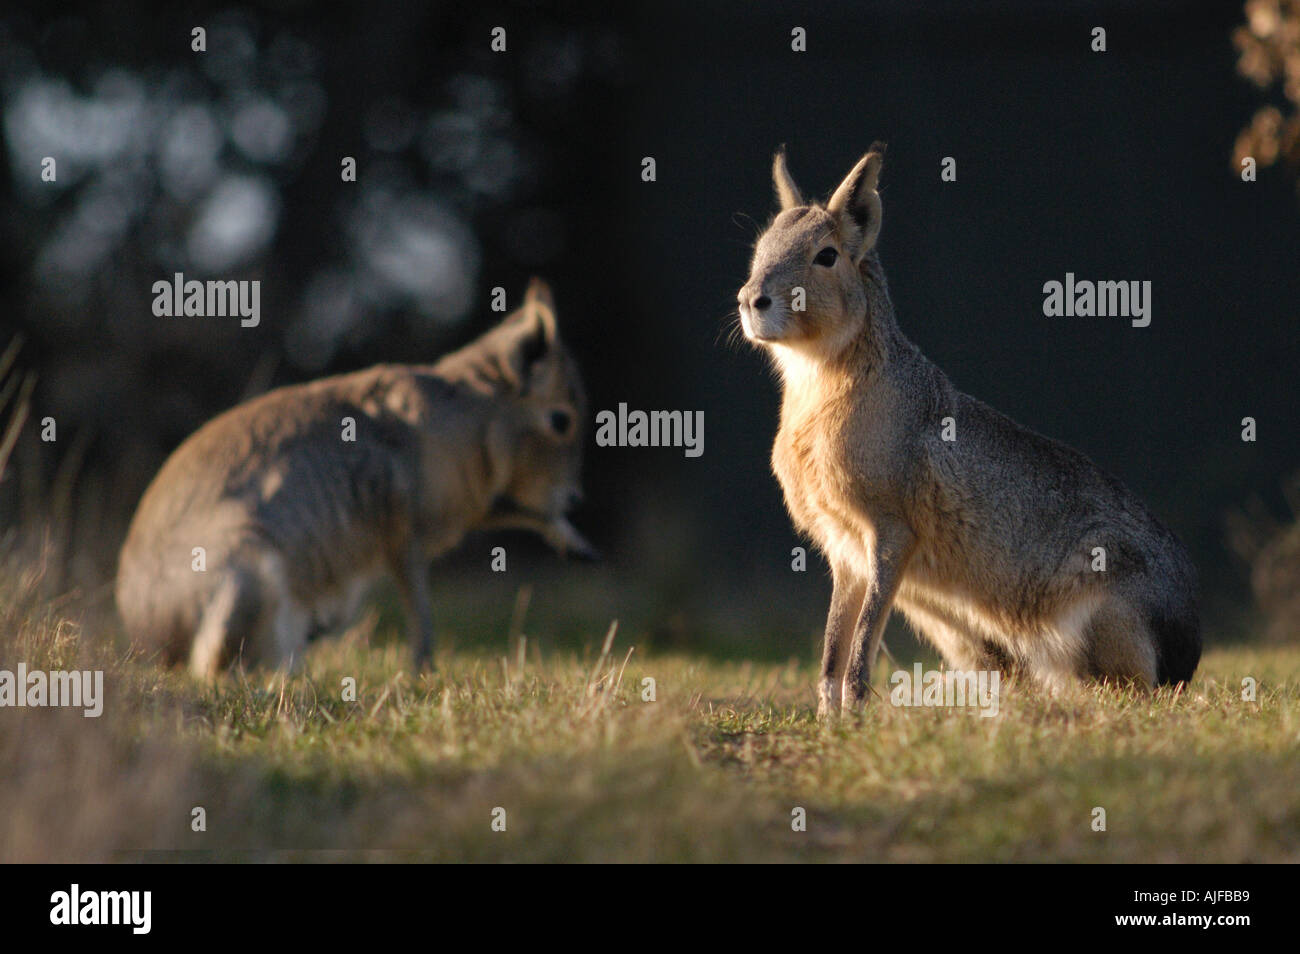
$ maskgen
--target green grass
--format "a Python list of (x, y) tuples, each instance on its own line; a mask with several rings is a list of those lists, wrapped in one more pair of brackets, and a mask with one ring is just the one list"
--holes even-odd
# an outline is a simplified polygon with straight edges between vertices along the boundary
[[(442, 655), (435, 675), (411, 676), (403, 646), (369, 644), (366, 626), (314, 649), (298, 675), (232, 675), (209, 687), (123, 654), (89, 648), (79, 629), (48, 607), (11, 618), (0, 669), (22, 660), (34, 668), (107, 667), (107, 702), (102, 719), (54, 710), (0, 709), (0, 860), (360, 859), (518, 861), (1296, 861), (1300, 849), (1300, 649), (1235, 648), (1210, 650), (1189, 690), (1176, 697), (1092, 687), (1051, 699), (1024, 687), (1004, 687), (999, 715), (982, 719), (969, 710), (893, 708), (881, 677), (882, 696), (864, 713), (827, 727), (813, 719), (813, 663), (748, 664), (672, 654), (642, 658), (620, 639), (602, 655), (598, 633), (588, 653), (456, 651)], [(1257, 701), (1242, 700), (1241, 681), (1249, 675), (1259, 682)], [(206, 811), (206, 832), (190, 830), (195, 805)], [(1107, 831), (1092, 830), (1093, 807), (1105, 808)], [(806, 811), (807, 831), (792, 831), (794, 808)], [(505, 808), (506, 831), (491, 829), (495, 808)], [(356, 702), (342, 699), (347, 677), (357, 680)], [(655, 680), (656, 701), (642, 701), (645, 678)]]

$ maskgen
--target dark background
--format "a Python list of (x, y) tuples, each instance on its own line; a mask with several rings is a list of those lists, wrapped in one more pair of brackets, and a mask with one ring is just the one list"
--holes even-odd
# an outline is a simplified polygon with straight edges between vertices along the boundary
[[(220, 6), (125, 3), (5, 13), (0, 21), (4, 122), (0, 342), (25, 334), (19, 365), (38, 374), (32, 417), (0, 490), (4, 525), (54, 539), (62, 584), (102, 598), (135, 501), (168, 452), (210, 415), (268, 387), (388, 360), (425, 361), (490, 326), (489, 289), (502, 284), (515, 304), (530, 273), (553, 282), (563, 330), (581, 361), (594, 407), (704, 410), (705, 455), (691, 460), (675, 449), (589, 448), (580, 524), (609, 556), (602, 569), (563, 566), (531, 541), (513, 538), (519, 558), (505, 578), (488, 573), (487, 542), (473, 539), (440, 570), (452, 639), (499, 638), (518, 587), (536, 583), (531, 620), (539, 632), (595, 639), (612, 615), (652, 646), (801, 655), (819, 629), (829, 586), (821, 562), (791, 573), (792, 532), (767, 461), (778, 408), (778, 387), (762, 356), (726, 337), (753, 240), (772, 212), (770, 154), (782, 142), (804, 194), (826, 195), (874, 140), (888, 142), (881, 249), (901, 327), (964, 389), (1033, 428), (1077, 446), (1130, 485), (1190, 546), (1201, 570), (1213, 643), (1250, 628), (1246, 569), (1226, 547), (1224, 516), (1255, 501), (1282, 514), (1281, 481), (1300, 465), (1295, 414), (1300, 205), (1288, 170), (1261, 167), (1258, 182), (1242, 183), (1232, 159), (1238, 133), (1271, 97), (1238, 76), (1231, 32), (1245, 19), (1239, 3), (893, 3), (416, 4), (373, 2), (348, 9), (291, 3)], [(234, 320), (154, 318), (151, 284), (172, 275), (262, 279), (262, 326), (242, 330)], [(1146, 329), (1117, 318), (1044, 318), (1042, 285), (1070, 271), (1080, 279), (1151, 280), (1153, 319)], [(59, 442), (41, 445), (34, 421), (57, 419)], [(58, 185), (39, 182), (41, 156), (58, 157)], [(491, 27), (507, 27), (508, 53), (489, 51)], [(190, 52), (190, 28), (207, 27), (208, 53)], [(357, 158), (358, 182), (340, 182), (340, 157)], [(808, 52), (790, 51), (791, 27), (807, 28)], [(1259, 442), (1241, 442), (1242, 417), (1258, 419)], [(1107, 28), (1107, 52), (1090, 51), (1092, 27)], [(940, 182), (942, 157), (957, 159), (957, 182)], [(642, 157), (656, 158), (657, 182), (640, 181)]]

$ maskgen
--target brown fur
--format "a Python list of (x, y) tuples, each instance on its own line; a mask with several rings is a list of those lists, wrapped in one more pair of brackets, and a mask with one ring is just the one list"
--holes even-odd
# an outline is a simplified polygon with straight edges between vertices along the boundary
[[(853, 169), (826, 204), (805, 205), (778, 152), (772, 174), (782, 209), (757, 243), (749, 279), (738, 295), (745, 335), (769, 352), (783, 378), (783, 405), (771, 461), (793, 520), (828, 556), (834, 580), (819, 687), (819, 713), (823, 716), (863, 701), (887, 616), (896, 605), (955, 669), (1013, 668), (1053, 687), (1080, 675), (1149, 685), (1189, 680), (1201, 653), (1193, 567), (1182, 546), (1125, 487), (1072, 448), (1036, 434), (961, 392), (903, 335), (896, 322), (875, 245), (883, 219), (878, 184), (884, 149), (874, 147)], [(1106, 549), (1107, 570), (1093, 571), (1093, 547)], [(946, 442), (941, 434), (949, 417), (955, 424), (955, 440)], [(805, 291), (805, 311), (794, 308), (798, 287)]]
[[(209, 676), (231, 660), (284, 666), (298, 659), (311, 632), (346, 621), (370, 581), (385, 574), (396, 579), (407, 602), (417, 664), (428, 663), (432, 652), (431, 607), (427, 576), (430, 561), (455, 546), (471, 530), (505, 525), (537, 531), (561, 552), (590, 553), (590, 548), (563, 515), (578, 495), (585, 400), (576, 368), (558, 336), (550, 291), (535, 279), (521, 308), (478, 340), (432, 365), (387, 365), (276, 390), (219, 415), (184, 442), (169, 458), (142, 498), (121, 554), (116, 590), (118, 605), (132, 642), (171, 663), (187, 661), (196, 675)], [(205, 569), (194, 570), (195, 547), (205, 550)], [(347, 418), (355, 421), (355, 440), (342, 439)]]

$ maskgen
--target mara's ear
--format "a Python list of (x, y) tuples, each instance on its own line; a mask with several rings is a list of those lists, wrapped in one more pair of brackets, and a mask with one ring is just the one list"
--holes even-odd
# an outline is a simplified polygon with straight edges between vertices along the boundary
[(542, 329), (547, 347), (554, 344), (558, 335), (554, 298), (549, 284), (539, 277), (534, 276), (530, 280), (525, 296), (522, 315), (525, 319), (538, 323)]
[(836, 190), (827, 204), (827, 209), (840, 220), (843, 237), (847, 249), (856, 262), (873, 248), (879, 235), (882, 209), (877, 189), (884, 153), (884, 144), (877, 143), (856, 165)]
[(553, 294), (548, 283), (540, 277), (535, 276), (530, 279), (525, 295), (525, 307), (534, 307), (540, 304), (550, 310), (554, 315), (555, 306)]
[(553, 353), (558, 339), (553, 297), (548, 285), (540, 278), (533, 278), (528, 285), (523, 306), (506, 318), (496, 333), (496, 351), (507, 374), (521, 390), (525, 390), (539, 363)]
[(529, 282), (521, 306), (506, 317), (502, 323), (502, 327), (515, 328), (525, 327), (539, 333), (544, 343), (549, 346), (554, 344), (558, 337), (554, 298), (548, 283), (538, 277), (532, 277)]
[(784, 145), (774, 155), (772, 173), (775, 190), (782, 211), (801, 206), (804, 204), (801, 194), (787, 168)]

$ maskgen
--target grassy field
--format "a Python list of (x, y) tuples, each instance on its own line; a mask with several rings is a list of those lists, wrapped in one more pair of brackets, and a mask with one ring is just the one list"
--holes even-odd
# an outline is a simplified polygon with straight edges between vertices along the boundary
[[(982, 719), (971, 710), (894, 708), (881, 673), (881, 698), (860, 716), (825, 727), (813, 719), (813, 661), (752, 665), (673, 654), (643, 658), (616, 635), (607, 653), (597, 632), (587, 653), (542, 653), (513, 639), (508, 654), (461, 650), (440, 656), (437, 674), (413, 678), (402, 646), (369, 645), (373, 621), (312, 650), (303, 671), (293, 676), (232, 675), (209, 687), (120, 653), (90, 650), (56, 603), (7, 617), (1, 668), (107, 668), (105, 712), (96, 720), (71, 710), (0, 709), (0, 860), (100, 860), (851, 861), (1300, 861), (1300, 649), (1211, 649), (1190, 689), (1174, 699), (1093, 687), (1056, 699), (1004, 684), (998, 716)], [(1259, 683), (1255, 702), (1241, 698), (1245, 676)], [(1092, 830), (1095, 807), (1106, 809), (1106, 832)], [(203, 807), (207, 830), (192, 831), (194, 808)], [(794, 810), (806, 813), (806, 831), (793, 831)], [(356, 680), (356, 701), (343, 698), (347, 679)]]

